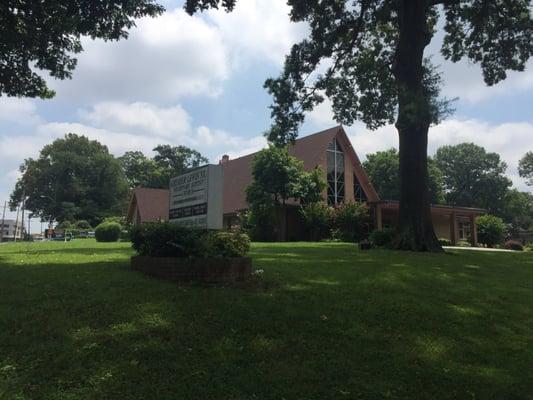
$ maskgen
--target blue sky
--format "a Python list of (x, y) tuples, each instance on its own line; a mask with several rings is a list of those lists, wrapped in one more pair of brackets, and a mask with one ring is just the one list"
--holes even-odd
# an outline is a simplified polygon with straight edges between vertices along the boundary
[[(306, 36), (306, 25), (290, 23), (287, 15), (288, 9), (284, 0), (242, 0), (232, 14), (214, 11), (192, 17), (185, 14), (176, 2), (167, 2), (167, 12), (159, 18), (140, 20), (127, 41), (111, 43), (83, 40), (85, 50), (79, 57), (78, 67), (72, 80), (49, 82), (57, 92), (56, 98), (48, 101), (0, 97), (0, 163), (3, 173), (0, 177), (0, 201), (7, 199), (18, 176), (17, 167), (26, 157), (37, 157), (40, 147), (69, 132), (84, 134), (105, 144), (118, 156), (129, 150), (141, 150), (147, 154), (159, 143), (181, 144), (196, 148), (215, 162), (225, 153), (233, 157), (254, 151), (266, 145), (262, 134), (270, 125), (268, 106), (272, 100), (262, 87), (265, 78), (279, 75), (284, 57), (292, 44)], [(509, 166), (508, 173), (517, 187), (523, 190), (530, 190), (516, 174), (518, 159), (527, 151), (533, 149), (533, 61), (525, 72), (511, 74), (508, 80), (493, 88), (485, 87), (478, 68), (465, 62), (453, 64), (444, 61), (438, 56), (439, 37), (427, 49), (441, 66), (445, 80), (444, 95), (460, 98), (455, 115), (430, 131), (430, 155), (438, 146), (468, 141), (482, 145), (489, 151), (499, 152)], [(356, 150), (364, 160), (365, 154), (397, 145), (397, 133), (391, 125), (371, 133), (361, 123), (346, 128)], [(301, 131), (302, 136), (335, 125), (327, 101), (310, 114)]]

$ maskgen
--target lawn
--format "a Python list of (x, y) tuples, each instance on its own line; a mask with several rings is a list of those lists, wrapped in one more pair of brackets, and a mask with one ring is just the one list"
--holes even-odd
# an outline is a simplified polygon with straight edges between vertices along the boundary
[(130, 246), (124, 243), (106, 244), (80, 240), (69, 243), (8, 244), (0, 246), (0, 399), (197, 399), (533, 399), (533, 254), (475, 252), (466, 250), (437, 255), (374, 250), (363, 253), (350, 244), (254, 244), (252, 250), (254, 269), (264, 269), (260, 283), (242, 288), (182, 286), (149, 278), (129, 269)]

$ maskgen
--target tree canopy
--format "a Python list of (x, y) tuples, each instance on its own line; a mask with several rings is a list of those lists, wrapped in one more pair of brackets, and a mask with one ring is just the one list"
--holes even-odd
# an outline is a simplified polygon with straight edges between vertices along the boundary
[[(400, 192), (399, 161), (399, 156), (398, 151), (394, 148), (384, 151), (379, 151), (375, 153), (367, 154), (367, 160), (362, 164), (374, 187), (382, 199), (393, 200), (399, 200)], [(432, 158), (428, 158), (428, 180), (431, 202), (434, 204), (442, 204), (445, 202), (443, 178), (442, 173)]]
[(156, 16), (163, 12), (164, 8), (153, 0), (105, 0), (101, 1), (53, 0), (36, 1), (30, 0), (3, 0), (0, 4), (0, 95), (48, 98), (53, 97), (55, 93), (48, 88), (45, 78), (39, 74), (46, 70), (53, 78), (60, 79), (70, 78), (78, 62), (73, 55), (82, 52), (81, 38), (85, 36), (95, 39), (116, 40), (128, 37), (127, 30), (135, 25), (135, 19), (145, 16)]
[(305, 202), (314, 202), (322, 198), (321, 194), (325, 187), (325, 183), (322, 177), (323, 173), (318, 167), (310, 172), (305, 172), (303, 162), (291, 155), (286, 147), (277, 147), (270, 145), (269, 147), (258, 152), (253, 161), (252, 166), (252, 174), (253, 180), (246, 190), (247, 198), (248, 203), (252, 205), (259, 202), (275, 205), (284, 204), (290, 199), (302, 200)]
[(170, 179), (174, 176), (181, 174), (187, 169), (196, 167), (208, 163), (208, 159), (203, 156), (197, 151), (184, 146), (157, 145), (153, 150), (155, 154), (154, 158), (149, 158), (139, 151), (129, 151), (119, 158), (123, 170), (129, 184), (130, 188), (140, 187), (157, 188), (168, 188)]
[(109, 152), (107, 147), (98, 142), (70, 132), (64, 137), (44, 146), (37, 159), (27, 158), (20, 167), (21, 176), (17, 181), (10, 198), (10, 207), (15, 208), (25, 197), (25, 207), (44, 221), (85, 220), (94, 226), (104, 217), (123, 213), (127, 200), (127, 185), (119, 163)]
[(526, 179), (529, 186), (533, 186), (533, 151), (528, 151), (519, 162), (519, 172), (520, 176)]
[[(310, 28), (308, 37), (293, 46), (286, 60), (280, 77), (266, 80), (265, 86), (275, 99), (271, 107), (273, 123), (268, 136), (272, 142), (282, 146), (295, 138), (306, 113), (329, 97), (336, 121), (348, 125), (357, 120), (363, 121), (371, 130), (394, 121), (399, 133), (400, 207), (399, 226), (395, 243), (396, 248), (424, 251), (441, 251), (431, 220), (427, 164), (428, 128), (449, 112), (449, 102), (439, 97), (441, 76), (425, 53), (439, 26), (443, 26), (443, 38), (441, 52), (445, 59), (454, 62), (465, 59), (480, 66), (486, 84), (493, 85), (506, 78), (508, 70), (522, 71), (533, 52), (533, 34), (530, 2), (526, 0), (343, 0), (288, 0), (291, 21), (306, 22)], [(230, 12), (238, 0), (186, 0), (185, 8), (191, 14), (208, 8), (221, 6)]]
[(435, 156), (435, 161), (443, 174), (447, 203), (454, 205), (485, 208), (491, 213), (501, 215), (505, 204), (505, 197), (512, 183), (504, 174), (507, 168), (506, 163), (502, 161), (497, 153), (486, 152), (484, 148), (472, 143), (464, 143), (452, 146), (444, 146), (438, 149)]

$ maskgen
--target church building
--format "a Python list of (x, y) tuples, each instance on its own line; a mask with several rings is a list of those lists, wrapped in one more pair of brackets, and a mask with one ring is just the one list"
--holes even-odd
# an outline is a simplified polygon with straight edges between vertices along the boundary
[[(310, 171), (319, 165), (324, 172), (327, 187), (323, 194), (324, 201), (333, 206), (347, 202), (366, 202), (370, 208), (374, 229), (393, 227), (398, 223), (399, 202), (380, 198), (369, 179), (351, 143), (342, 126), (327, 130), (297, 139), (288, 149), (291, 154), (304, 162), (304, 169)], [(242, 157), (231, 159), (226, 155), (218, 162), (223, 166), (224, 178), (223, 208), (224, 212), (224, 226), (229, 227), (237, 223), (239, 213), (247, 209), (246, 188), (252, 181), (251, 166), (256, 152)], [(477, 245), (476, 217), (485, 213), (482, 209), (441, 205), (431, 205), (431, 212), (433, 223), (437, 237), (449, 239), (454, 245), (463, 239)], [(134, 191), (128, 212), (128, 220), (133, 223), (168, 219), (168, 190), (165, 197), (160, 189), (139, 189)], [(299, 240), (305, 238), (305, 233), (299, 217), (298, 207), (296, 203), (288, 212), (288, 222), (284, 225), (288, 231), (280, 233), (280, 237), (290, 240)], [(160, 215), (154, 215), (155, 210), (161, 210)], [(166, 212), (161, 211), (167, 206)]]

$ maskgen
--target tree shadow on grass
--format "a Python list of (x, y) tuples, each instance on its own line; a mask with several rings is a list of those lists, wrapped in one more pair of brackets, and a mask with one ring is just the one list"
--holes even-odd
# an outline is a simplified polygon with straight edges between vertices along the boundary
[(7, 396), (19, 393), (23, 398), (224, 399), (233, 398), (287, 399), (362, 398), (419, 398), (452, 399), (463, 398), (526, 399), (529, 393), (529, 366), (533, 360), (530, 343), (532, 326), (530, 272), (523, 264), (500, 270), (505, 258), (442, 256), (436, 257), (393, 252), (351, 253), (345, 248), (315, 252), (296, 246), (291, 250), (298, 256), (288, 257), (274, 246), (272, 251), (253, 251), (255, 269), (265, 269), (264, 279), (280, 283), (268, 291), (222, 287), (181, 286), (153, 279), (127, 269), (125, 265), (105, 262), (30, 266), (8, 272), (0, 268), (0, 384)]

